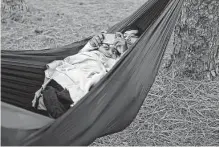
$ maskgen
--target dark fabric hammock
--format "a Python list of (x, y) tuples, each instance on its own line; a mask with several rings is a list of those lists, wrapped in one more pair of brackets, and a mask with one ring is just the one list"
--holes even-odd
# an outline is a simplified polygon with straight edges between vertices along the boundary
[[(2, 123), (1, 127), (2, 131), (2, 145), (88, 145), (93, 142), (96, 138), (123, 130), (131, 123), (136, 116), (143, 102), (155, 79), (157, 73), (168, 42), (181, 8), (183, 0), (149, 0), (133, 14), (117, 24), (111, 27), (108, 32), (122, 31), (131, 26), (137, 27), (144, 32), (140, 38), (125, 54), (105, 77), (86, 95), (72, 108), (68, 110), (65, 114), (55, 120), (30, 111), (31, 107), (31, 102), (34, 96), (35, 91), (40, 88), (44, 78), (45, 65), (53, 60), (62, 59), (67, 56), (75, 54), (85, 45), (89, 38), (83, 40), (60, 48), (40, 50), (36, 51), (2, 51), (1, 65), (2, 69), (1, 83), (2, 107)], [(22, 121), (28, 123), (22, 125)]]

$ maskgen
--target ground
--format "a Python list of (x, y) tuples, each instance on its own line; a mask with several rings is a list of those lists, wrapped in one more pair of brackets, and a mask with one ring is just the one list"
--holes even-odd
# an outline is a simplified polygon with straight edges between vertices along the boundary
[[(187, 79), (180, 79), (174, 78), (174, 70), (166, 70), (161, 67), (154, 83), (139, 112), (132, 124), (123, 131), (97, 139), (92, 145), (104, 146), (111, 145), (142, 145), (146, 146), (155, 145), (185, 145), (183, 146), (192, 145), (219, 145), (219, 83), (217, 79), (214, 81), (194, 81)], [(4, 50), (37, 50), (65, 45), (82, 39), (95, 34), (107, 28), (120, 21), (138, 9), (146, 0), (140, 0), (136, 1), (130, 0), (113, 0), (109, 1), (95, 0), (88, 1), (84, 0), (27, 0), (25, 5), (27, 12), (12, 13), (9, 17), (2, 18), (1, 35), (1, 48)], [(165, 56), (168, 56), (172, 46), (170, 41)]]

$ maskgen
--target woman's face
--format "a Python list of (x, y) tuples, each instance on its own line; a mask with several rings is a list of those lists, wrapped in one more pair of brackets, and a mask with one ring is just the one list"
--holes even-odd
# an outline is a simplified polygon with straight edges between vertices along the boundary
[(119, 54), (117, 50), (115, 45), (114, 44), (110, 44), (102, 43), (103, 44), (99, 47), (99, 51), (105, 55), (107, 57), (115, 59), (118, 58)]
[(110, 58), (116, 59), (117, 58), (118, 58), (121, 53), (121, 50), (125, 50), (126, 48), (126, 46), (125, 39), (121, 38), (121, 36), (117, 36), (117, 33), (113, 35), (111, 34), (105, 34), (104, 37), (104, 41), (103, 39), (102, 44), (99, 48), (99, 51), (103, 53), (106, 56)]

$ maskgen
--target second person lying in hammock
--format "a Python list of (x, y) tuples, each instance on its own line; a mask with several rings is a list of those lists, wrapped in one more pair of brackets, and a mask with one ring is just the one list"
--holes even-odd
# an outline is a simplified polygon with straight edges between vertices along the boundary
[(35, 94), (34, 100), (32, 102), (34, 107), (39, 110), (47, 111), (48, 115), (54, 118), (56, 118), (60, 116), (67, 111), (70, 107), (74, 105), (100, 80), (115, 64), (122, 55), (128, 48), (132, 44), (138, 39), (138, 30), (129, 30), (123, 34), (119, 32), (114, 34), (110, 34), (102, 33), (93, 37), (79, 52), (80, 53), (67, 57), (63, 60), (56, 60), (48, 64), (47, 65), (47, 70), (45, 70), (45, 79), (41, 89), (38, 90)]

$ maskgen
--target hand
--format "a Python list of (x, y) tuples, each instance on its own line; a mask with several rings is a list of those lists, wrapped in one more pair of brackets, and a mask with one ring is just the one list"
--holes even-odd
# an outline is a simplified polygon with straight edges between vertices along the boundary
[(99, 47), (101, 44), (104, 38), (104, 36), (102, 32), (101, 34), (95, 35), (89, 42), (92, 47)]
[(116, 47), (116, 48), (121, 55), (123, 53), (127, 50), (128, 46), (127, 48), (127, 43), (123, 36), (124, 35), (119, 32), (116, 32), (116, 38), (114, 44)]

